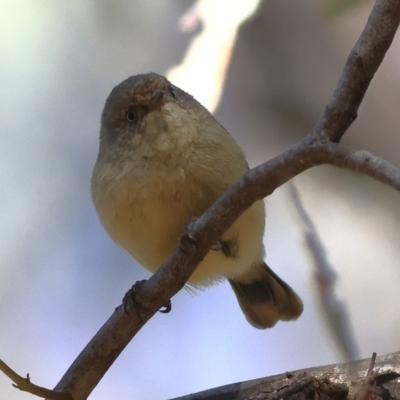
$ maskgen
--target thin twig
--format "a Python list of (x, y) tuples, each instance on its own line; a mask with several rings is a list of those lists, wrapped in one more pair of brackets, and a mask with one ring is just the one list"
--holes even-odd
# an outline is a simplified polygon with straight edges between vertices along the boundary
[(353, 400), (374, 400), (380, 398), (376, 394), (375, 383), (374, 381), (375, 375), (373, 371), (375, 364), (377, 354), (374, 352), (370, 360), (368, 368), (366, 373), (365, 380), (359, 383), (358, 388), (353, 397)]
[(371, 383), (374, 378), (373, 370), (374, 368), (377, 355), (377, 353), (373, 352), (370, 362), (367, 372), (366, 377), (366, 382)]
[(73, 400), (71, 395), (65, 391), (52, 390), (42, 387), (36, 385), (31, 382), (29, 374), (28, 373), (26, 378), (22, 377), (9, 367), (4, 361), (0, 360), (0, 369), (6, 375), (14, 382), (13, 386), (18, 389), (35, 395), (39, 397), (46, 398), (50, 400)]

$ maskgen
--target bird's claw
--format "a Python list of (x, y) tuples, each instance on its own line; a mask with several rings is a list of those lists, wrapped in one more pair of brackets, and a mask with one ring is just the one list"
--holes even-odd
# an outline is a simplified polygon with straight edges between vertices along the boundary
[(164, 313), (169, 313), (172, 309), (172, 305), (171, 300), (168, 300), (167, 304), (162, 307), (159, 311), (159, 312)]
[(122, 301), (124, 308), (125, 313), (130, 314), (130, 310), (134, 309), (134, 310), (143, 302), (143, 298), (140, 296), (140, 292), (141, 288), (146, 281), (147, 280), (140, 280), (142, 281), (138, 281), (126, 292)]
[[(142, 280), (136, 282), (126, 293), (122, 301), (125, 313), (131, 314), (131, 310), (135, 310), (137, 315), (139, 315), (138, 311), (138, 307), (143, 303), (143, 298), (140, 294), (142, 287), (147, 280)], [(162, 307), (158, 312), (164, 313), (168, 313), (172, 310), (172, 305), (171, 300), (168, 300), (167, 304)]]
[(222, 249), (222, 244), (220, 240), (218, 240), (216, 244), (214, 244), (211, 248), (211, 250), (216, 251), (221, 251)]

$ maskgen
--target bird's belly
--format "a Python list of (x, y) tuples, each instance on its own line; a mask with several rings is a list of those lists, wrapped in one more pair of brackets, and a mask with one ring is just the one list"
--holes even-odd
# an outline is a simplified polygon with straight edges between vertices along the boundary
[(109, 219), (104, 225), (110, 236), (122, 247), (128, 252), (143, 266), (154, 273), (165, 261), (176, 245), (178, 237), (183, 230), (185, 223), (177, 218), (178, 213), (174, 206), (157, 202), (151, 202), (147, 201), (140, 204), (135, 200), (135, 205), (127, 204), (119, 206), (115, 212), (112, 219)]
[[(165, 203), (158, 201), (146, 201), (139, 205), (136, 199), (134, 205), (127, 203), (116, 208), (109, 218), (102, 217), (103, 225), (113, 239), (117, 243), (133, 256), (140, 264), (152, 272), (156, 271), (166, 260), (177, 244), (179, 236), (183, 233), (184, 228), (193, 216), (190, 210), (185, 208), (185, 203)], [(262, 239), (264, 227), (264, 207), (262, 201), (256, 203), (240, 217), (224, 235), (222, 239), (228, 241), (233, 239), (238, 241), (238, 254), (232, 258), (227, 256), (221, 251), (210, 250), (191, 277), (189, 283), (201, 285), (207, 285), (221, 277), (231, 278), (241, 274), (255, 262), (261, 261), (263, 257), (263, 248)]]

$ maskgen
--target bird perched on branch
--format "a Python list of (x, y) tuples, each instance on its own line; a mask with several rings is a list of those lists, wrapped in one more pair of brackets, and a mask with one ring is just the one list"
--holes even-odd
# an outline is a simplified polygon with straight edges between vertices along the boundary
[[(226, 129), (199, 103), (191, 96), (172, 84), (164, 77), (154, 73), (130, 77), (114, 88), (106, 101), (101, 120), (99, 155), (93, 171), (91, 186), (93, 200), (102, 224), (112, 239), (127, 251), (144, 267), (154, 272), (164, 263), (176, 245), (177, 240), (192, 217), (199, 217), (249, 169), (243, 151)], [(208, 253), (189, 279), (189, 284), (204, 287), (224, 277), (228, 280), (248, 321), (254, 326), (261, 329), (271, 327), (279, 320), (294, 320), (302, 313), (303, 305), (296, 293), (265, 264), (263, 238), (265, 220), (265, 207), (263, 201), (257, 201), (239, 217), (220, 239), (218, 245)]]

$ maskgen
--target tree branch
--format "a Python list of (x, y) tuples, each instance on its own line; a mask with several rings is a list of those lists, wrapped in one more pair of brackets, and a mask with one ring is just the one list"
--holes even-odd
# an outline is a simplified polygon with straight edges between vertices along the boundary
[(353, 150), (337, 143), (356, 117), (357, 111), (368, 86), (392, 41), (399, 22), (400, 14), (400, 0), (377, 0), (366, 27), (350, 55), (337, 87), (321, 119), (309, 135), (279, 156), (249, 171), (199, 219), (190, 224), (186, 233), (181, 236), (178, 246), (166, 262), (141, 288), (140, 295), (143, 301), (134, 309), (128, 307), (129, 314), (125, 313), (123, 306), (119, 306), (74, 362), (56, 387), (56, 390), (66, 390), (73, 395), (74, 400), (86, 399), (111, 365), (129, 342), (145, 323), (173, 296), (180, 290), (211, 247), (240, 215), (257, 200), (269, 195), (277, 188), (295, 176), (312, 167), (326, 163), (367, 174), (400, 190), (400, 174), (398, 168), (366, 152)]
[(362, 173), (390, 186), (399, 191), (400, 191), (400, 168), (366, 150), (357, 150), (343, 144), (330, 143), (325, 150), (330, 154), (327, 154), (327, 163), (336, 166), (350, 170)]
[(50, 400), (73, 400), (72, 396), (68, 392), (64, 391), (60, 391), (52, 390), (42, 387), (36, 385), (31, 382), (29, 374), (24, 378), (18, 374), (13, 370), (4, 362), (0, 359), (0, 369), (6, 375), (14, 382), (13, 386), (18, 389), (35, 395), (39, 397), (46, 398)]
[(348, 58), (338, 84), (325, 110), (323, 117), (313, 130), (312, 134), (317, 136), (323, 133), (333, 142), (338, 142), (357, 116), (358, 109), (371, 82), (393, 40), (398, 27), (400, 15), (400, 8), (399, 1), (393, 0), (378, 1), (373, 8), (366, 25), (360, 37), (351, 52)]
[[(399, 399), (400, 383), (395, 381), (400, 375), (396, 371), (400, 370), (400, 352), (376, 357), (375, 352), (371, 359), (360, 360), (344, 364), (338, 364), (306, 369), (265, 378), (257, 379), (223, 386), (170, 400), (226, 400), (230, 399), (241, 400), (304, 400), (308, 399), (331, 400), (346, 400), (350, 399), (361, 400), (381, 400), (379, 389), (386, 392), (385, 398), (389, 399), (388, 390), (393, 399)], [(371, 390), (378, 396), (362, 396)], [(379, 369), (379, 374), (372, 373), (371, 367)], [(376, 388), (382, 383), (388, 383), (386, 388)]]

